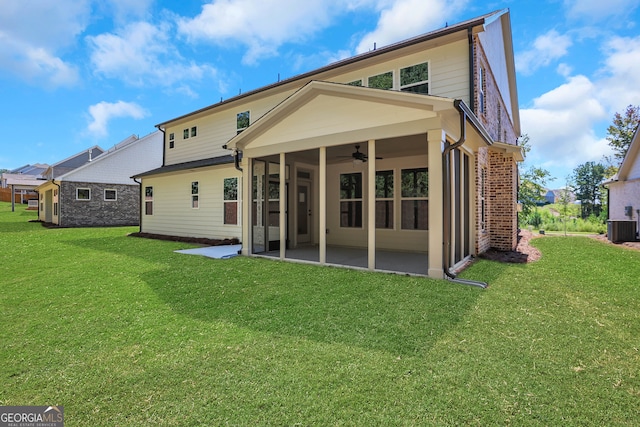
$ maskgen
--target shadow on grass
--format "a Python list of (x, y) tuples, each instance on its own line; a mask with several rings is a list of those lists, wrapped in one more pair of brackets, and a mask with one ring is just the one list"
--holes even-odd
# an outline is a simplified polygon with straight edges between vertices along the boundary
[(483, 291), (478, 289), (435, 280), (380, 273), (371, 273), (331, 267), (325, 267), (244, 257), (221, 260), (172, 253), (177, 244), (173, 242), (163, 242), (123, 237), (117, 238), (77, 240), (69, 243), (89, 248), (158, 262), (158, 268), (141, 273), (140, 277), (174, 312), (205, 322), (223, 322), (263, 333), (384, 351), (396, 356), (423, 355), (449, 330), (465, 319)]

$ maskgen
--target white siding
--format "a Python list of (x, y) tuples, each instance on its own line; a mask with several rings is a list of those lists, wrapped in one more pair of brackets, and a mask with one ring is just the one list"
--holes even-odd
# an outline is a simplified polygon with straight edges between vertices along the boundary
[[(177, 164), (196, 160), (229, 155), (231, 152), (221, 147), (237, 134), (237, 114), (246, 111), (250, 111), (250, 124), (254, 122), (275, 106), (291, 95), (293, 91), (280, 93), (264, 98), (258, 98), (253, 101), (249, 101), (238, 106), (228, 106), (215, 111), (205, 116), (199, 116), (189, 121), (166, 127), (167, 136), (165, 165)], [(189, 129), (197, 125), (198, 136), (183, 139), (183, 129)], [(174, 133), (175, 139), (174, 149), (169, 149), (169, 133)]]
[[(241, 200), (238, 204), (238, 225), (224, 225), (223, 196), (223, 182), (224, 178), (238, 177), (239, 193), (241, 198), (241, 173), (231, 165), (220, 166), (175, 174), (162, 175), (144, 178), (142, 182), (142, 232), (176, 236), (210, 238), (215, 239), (236, 238), (241, 239)], [(145, 215), (144, 187), (153, 186), (153, 215)], [(199, 182), (199, 208), (194, 210), (191, 206), (191, 184), (194, 180)]]
[(79, 168), (65, 175), (61, 179), (67, 181), (120, 184), (137, 184), (130, 177), (134, 175), (160, 167), (162, 163), (162, 132), (157, 131), (136, 141), (110, 152), (105, 153)]
[(505, 51), (504, 37), (501, 20), (497, 20), (485, 26), (485, 31), (478, 35), (479, 38), (495, 79), (504, 103), (509, 114), (511, 115), (513, 111), (509, 86), (509, 77), (506, 66), (507, 62)]
[[(304, 85), (310, 80), (298, 81), (298, 86), (291, 88), (276, 88), (228, 105), (222, 105), (209, 111), (199, 113), (180, 122), (171, 124), (166, 127), (166, 153), (165, 162), (167, 166), (206, 158), (229, 155), (229, 151), (221, 147), (236, 135), (236, 119), (237, 113), (250, 110), (250, 122), (253, 123)], [(460, 99), (469, 104), (469, 82), (468, 45), (465, 36), (464, 40), (453, 41), (447, 44), (416, 52), (417, 48), (402, 56), (396, 55), (389, 59), (378, 58), (374, 61), (368, 61), (355, 70), (352, 64), (349, 70), (337, 69), (312, 77), (311, 79), (340, 83), (347, 83), (360, 79), (366, 83), (368, 77), (390, 71), (394, 72), (394, 90), (399, 90), (399, 69), (429, 61), (431, 95)], [(190, 129), (197, 126), (197, 136), (183, 139), (183, 129)], [(169, 148), (169, 136), (174, 133), (174, 148)]]
[[(640, 209), (640, 178), (629, 181), (623, 181), (610, 184), (609, 189), (610, 202), (609, 209), (609, 219), (614, 220), (638, 220), (638, 214), (637, 210)], [(625, 215), (625, 206), (632, 206), (632, 216), (630, 217)]]

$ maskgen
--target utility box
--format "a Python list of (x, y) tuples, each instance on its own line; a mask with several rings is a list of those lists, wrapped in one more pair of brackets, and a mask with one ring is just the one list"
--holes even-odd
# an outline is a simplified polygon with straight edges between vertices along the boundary
[(607, 232), (608, 240), (615, 243), (622, 242), (627, 242), (636, 241), (636, 221), (620, 220), (609, 220), (607, 226)]

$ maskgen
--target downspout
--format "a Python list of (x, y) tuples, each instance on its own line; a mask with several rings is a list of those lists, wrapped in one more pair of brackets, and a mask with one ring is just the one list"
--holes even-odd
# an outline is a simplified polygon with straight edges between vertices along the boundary
[(466, 123), (467, 115), (461, 105), (462, 100), (456, 99), (454, 102), (454, 106), (458, 111), (460, 115), (460, 125), (461, 131), (459, 140), (452, 145), (445, 141), (445, 146), (442, 154), (443, 178), (443, 235), (444, 239), (443, 244), (443, 270), (447, 279), (456, 283), (480, 287), (487, 288), (488, 284), (484, 282), (462, 279), (458, 278), (449, 270), (451, 246), (451, 182), (450, 159), (450, 152), (455, 149), (463, 145), (466, 140)]
[(155, 126), (163, 133), (163, 151), (162, 166), (164, 167), (166, 164), (166, 130), (159, 126)]
[(139, 199), (140, 203), (139, 216), (139, 232), (142, 233), (142, 222), (143, 214), (142, 216), (143, 202), (143, 194), (142, 185), (141, 181), (138, 181), (137, 178), (132, 178), (134, 182), (136, 182), (139, 186)]
[(236, 148), (228, 148), (227, 144), (226, 144), (221, 147), (224, 149), (228, 149), (232, 151), (232, 155), (234, 158), (234, 163), (235, 167), (238, 171), (242, 172), (243, 170), (240, 165), (240, 160), (241, 154), (242, 152)]

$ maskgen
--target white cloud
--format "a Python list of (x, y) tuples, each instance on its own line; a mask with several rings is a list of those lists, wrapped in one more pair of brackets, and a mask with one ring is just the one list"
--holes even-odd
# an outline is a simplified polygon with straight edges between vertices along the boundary
[(110, 120), (116, 118), (130, 117), (136, 119), (141, 119), (148, 116), (148, 112), (136, 103), (120, 101), (114, 103), (104, 102), (89, 106), (89, 114), (92, 119), (87, 128), (88, 132), (98, 137), (102, 137), (108, 135), (107, 127)]
[(62, 85), (71, 85), (77, 82), (78, 76), (76, 68), (58, 56), (58, 51), (69, 46), (75, 42), (76, 38), (86, 27), (89, 20), (90, 8), (90, 0), (61, 0), (54, 2), (46, 0), (34, 0), (29, 2), (19, 1), (3, 2), (0, 17), (0, 67), (28, 81), (50, 87), (56, 87)]
[(139, 22), (128, 25), (114, 33), (108, 33), (87, 37), (88, 42), (92, 50), (91, 60), (96, 72), (110, 78), (117, 78), (135, 86), (141, 86), (148, 83), (169, 87), (189, 80), (198, 81), (207, 76), (215, 77), (216, 71), (212, 66), (198, 64), (184, 60), (171, 41), (172, 28), (166, 23), (156, 26), (146, 22)]
[(184, 18), (178, 20), (178, 31), (190, 41), (210, 41), (227, 47), (238, 43), (247, 47), (247, 51), (243, 58), (243, 62), (252, 64), (263, 58), (277, 55), (278, 48), (283, 44), (289, 42), (299, 42), (315, 32), (329, 25), (331, 16), (348, 5), (338, 0), (307, 0), (302, 2), (298, 0), (218, 0), (204, 5), (200, 14), (192, 19)]
[(537, 69), (548, 65), (553, 61), (566, 55), (572, 44), (571, 38), (567, 35), (559, 34), (555, 29), (550, 31), (536, 38), (531, 49), (516, 55), (516, 70), (526, 75), (533, 74)]
[(356, 49), (357, 53), (362, 53), (373, 49), (374, 45), (380, 47), (445, 26), (447, 18), (462, 10), (467, 3), (467, 0), (457, 0), (453, 1), (439, 0), (400, 0), (384, 5), (376, 29), (364, 36)]
[(640, 104), (640, 74), (637, 67), (640, 63), (640, 36), (633, 38), (626, 38), (616, 37), (609, 40), (604, 47), (604, 52), (606, 56), (605, 66), (601, 73), (605, 76), (601, 81), (602, 96), (606, 103), (615, 111), (621, 112), (621, 110), (630, 104), (636, 105)]
[(601, 21), (613, 17), (625, 16), (632, 13), (637, 7), (640, 2), (637, 0), (609, 0), (605, 1), (599, 0), (565, 0), (564, 2), (568, 15), (573, 18), (585, 18), (594, 21)]
[(602, 139), (597, 137), (593, 130), (593, 124), (607, 118), (607, 111), (598, 98), (598, 88), (586, 76), (578, 75), (568, 79), (566, 83), (551, 91), (546, 93), (535, 99), (532, 107), (520, 110), (523, 132), (530, 136), (532, 148), (531, 155), (537, 164), (543, 163), (544, 167), (568, 167), (572, 169), (581, 163), (592, 160), (599, 161), (607, 151), (606, 143), (602, 144)]

